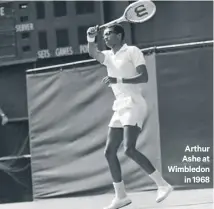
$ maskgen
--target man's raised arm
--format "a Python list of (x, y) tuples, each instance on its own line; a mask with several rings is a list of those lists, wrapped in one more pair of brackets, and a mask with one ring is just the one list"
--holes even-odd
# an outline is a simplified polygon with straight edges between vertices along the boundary
[(88, 47), (89, 55), (93, 58), (95, 59), (102, 64), (104, 62), (105, 56), (99, 49), (98, 51), (97, 44), (95, 42), (95, 38), (98, 34), (98, 26), (94, 26), (96, 27), (90, 27), (87, 31), (87, 35)]

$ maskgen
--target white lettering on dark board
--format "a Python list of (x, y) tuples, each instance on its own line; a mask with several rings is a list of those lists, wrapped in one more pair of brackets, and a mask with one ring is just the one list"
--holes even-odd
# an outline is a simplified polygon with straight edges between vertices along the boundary
[(34, 30), (34, 26), (33, 23), (25, 23), (27, 24), (22, 24), (16, 25), (16, 32), (30, 31)]
[(85, 45), (81, 45), (79, 46), (80, 54), (87, 53), (88, 53), (88, 45), (86, 43)]
[(4, 11), (5, 8), (4, 7), (0, 7), (0, 16), (5, 16), (5, 9)]
[(37, 55), (39, 59), (43, 59), (51, 57), (50, 51), (47, 49), (43, 50), (41, 50), (37, 52)]
[(62, 56), (73, 55), (74, 51), (73, 53), (73, 49), (70, 45), (69, 47), (63, 47), (57, 48), (56, 47), (55, 54), (57, 57)]

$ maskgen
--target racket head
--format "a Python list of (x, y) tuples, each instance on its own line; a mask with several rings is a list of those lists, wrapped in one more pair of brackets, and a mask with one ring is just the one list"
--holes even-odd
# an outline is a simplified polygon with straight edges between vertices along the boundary
[(153, 17), (156, 12), (156, 6), (152, 1), (148, 0), (139, 0), (129, 5), (124, 12), (124, 14), (123, 16), (125, 17), (126, 21), (133, 23), (142, 23), (148, 20)]

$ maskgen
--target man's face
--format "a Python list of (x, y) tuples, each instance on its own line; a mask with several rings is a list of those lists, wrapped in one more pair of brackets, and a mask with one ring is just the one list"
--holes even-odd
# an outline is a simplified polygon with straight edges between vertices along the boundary
[(120, 36), (121, 36), (120, 34), (116, 34), (112, 28), (108, 28), (104, 30), (103, 37), (104, 40), (106, 45), (110, 48), (114, 46), (114, 45), (119, 43), (121, 40)]

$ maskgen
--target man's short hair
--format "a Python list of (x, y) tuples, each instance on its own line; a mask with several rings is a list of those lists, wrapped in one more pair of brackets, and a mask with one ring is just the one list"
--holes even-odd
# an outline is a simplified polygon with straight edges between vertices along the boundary
[(115, 24), (115, 25), (110, 26), (107, 28), (112, 28), (115, 33), (117, 34), (121, 34), (121, 40), (124, 40), (125, 34), (124, 28), (119, 24)]

